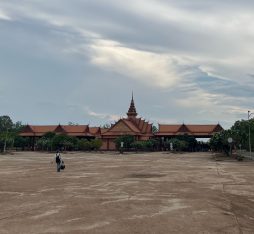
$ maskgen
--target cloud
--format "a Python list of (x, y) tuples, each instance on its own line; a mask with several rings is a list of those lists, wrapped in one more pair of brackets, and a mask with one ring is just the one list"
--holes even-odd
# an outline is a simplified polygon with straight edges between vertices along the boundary
[(146, 51), (137, 50), (135, 49), (129, 48), (119, 43), (114, 41), (104, 40), (97, 40), (92, 44), (90, 45), (91, 51), (91, 60), (92, 64), (96, 65), (103, 68), (113, 71), (125, 77), (137, 80), (148, 86), (157, 86), (163, 88), (167, 87), (171, 87), (182, 80), (181, 72), (178, 66), (179, 62), (173, 57), (169, 55), (158, 54)]
[(92, 111), (90, 108), (86, 108), (86, 113), (91, 117), (100, 119), (108, 121), (116, 121), (120, 119), (120, 116), (119, 115), (104, 113), (100, 113)]
[[(1, 37), (0, 46), (0, 79), (5, 88), (3, 94), (6, 100), (21, 100), (30, 104), (44, 98), (41, 94), (33, 99), (17, 96), (21, 93), (32, 93), (46, 88), (50, 90), (46, 101), (55, 100), (53, 90), (57, 87), (63, 91), (58, 93), (57, 100), (62, 102), (62, 109), (66, 105), (66, 101), (92, 107), (100, 112), (86, 110), (86, 116), (100, 120), (114, 120), (119, 117), (113, 113), (122, 113), (122, 102), (132, 89), (137, 89), (140, 106), (150, 119), (158, 119), (171, 121), (189, 117), (189, 122), (227, 119), (231, 121), (245, 115), (245, 108), (250, 109), (254, 100), (253, 94), (254, 88), (253, 76), (254, 50), (252, 50), (254, 37), (254, 5), (253, 1), (240, 1), (222, 2), (218, 0), (210, 1), (197, 0), (192, 2), (185, 0), (177, 1), (151, 0), (129, 1), (97, 0), (91, 1), (85, 0), (27, 1), (12, 0), (0, 2)], [(12, 96), (6, 90), (12, 90), (21, 80), (24, 84), (21, 91)], [(160, 105), (160, 109), (153, 110), (154, 105)], [(47, 106), (41, 107), (48, 111)], [(110, 106), (107, 110), (105, 103)], [(114, 101), (114, 106), (109, 105)], [(75, 115), (79, 110), (75, 109)], [(155, 116), (149, 116), (151, 112)]]
[(10, 20), (12, 20), (10, 16), (0, 8), (0, 20), (12, 21)]

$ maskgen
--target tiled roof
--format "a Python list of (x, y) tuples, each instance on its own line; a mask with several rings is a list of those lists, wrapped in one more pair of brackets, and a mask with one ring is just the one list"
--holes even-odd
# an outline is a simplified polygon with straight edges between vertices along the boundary
[(102, 134), (108, 131), (110, 129), (108, 128), (101, 128), (101, 132)]
[(67, 133), (85, 133), (88, 129), (88, 125), (61, 125), (66, 132)]
[(70, 125), (42, 125), (44, 126), (36, 125), (28, 125), (21, 131), (20, 136), (42, 136), (46, 134), (48, 132), (63, 133), (72, 136), (88, 136), (90, 135), (87, 130), (88, 130), (88, 125), (78, 125), (74, 126)]
[(50, 125), (40, 126), (30, 125), (31, 128), (34, 133), (42, 133), (53, 132), (57, 127), (57, 125)]
[(188, 129), (192, 132), (197, 132), (195, 133), (199, 132), (202, 133), (209, 132), (207, 133), (212, 132), (213, 132), (213, 131), (217, 125), (187, 125)]
[(89, 132), (93, 135), (101, 134), (99, 133), (101, 132), (100, 127), (89, 127)]
[(133, 132), (121, 132), (123, 131), (115, 132), (111, 132), (109, 131), (104, 133), (101, 135), (106, 136), (120, 136), (128, 134), (129, 135), (141, 135), (141, 134)]
[(163, 125), (159, 124), (159, 131), (157, 131), (162, 133), (163, 132), (177, 132), (178, 130), (182, 125)]
[(136, 133), (140, 133), (140, 131), (133, 123), (132, 121), (131, 123), (131, 121), (127, 119), (123, 119), (124, 123), (133, 131)]
[(158, 135), (176, 135), (182, 133), (188, 133), (194, 135), (200, 135), (200, 134), (204, 135), (208, 135), (212, 134), (218, 130), (222, 130), (223, 129), (219, 124), (215, 125), (192, 125), (186, 124), (178, 125), (167, 125), (165, 124), (161, 125), (160, 123), (158, 133), (155, 134)]

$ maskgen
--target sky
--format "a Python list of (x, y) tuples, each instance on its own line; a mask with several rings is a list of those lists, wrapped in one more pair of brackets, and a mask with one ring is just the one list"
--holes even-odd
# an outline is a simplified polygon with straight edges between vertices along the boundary
[(139, 116), (155, 124), (220, 124), (226, 129), (231, 127), (236, 120), (247, 119), (247, 110), (254, 111), (254, 0), (192, 0), (130, 0), (126, 1), (100, 0), (0, 0), (0, 115), (8, 115), (15, 121), (21, 121), (25, 124), (66, 124), (70, 122), (95, 126), (112, 123), (127, 114), (133, 90), (136, 108)]

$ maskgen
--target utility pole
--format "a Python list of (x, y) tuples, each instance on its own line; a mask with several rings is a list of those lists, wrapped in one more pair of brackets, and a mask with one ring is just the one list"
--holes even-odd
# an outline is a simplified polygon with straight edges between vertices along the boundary
[(251, 116), (253, 113), (252, 114), (249, 110), (248, 113), (248, 117), (249, 131), (249, 147), (250, 159), (252, 157), (251, 152), (251, 136), (250, 125), (250, 121), (249, 121)]

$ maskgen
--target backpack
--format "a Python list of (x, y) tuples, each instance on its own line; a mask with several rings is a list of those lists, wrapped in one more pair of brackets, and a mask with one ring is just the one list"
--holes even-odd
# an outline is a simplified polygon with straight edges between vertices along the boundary
[(63, 171), (65, 169), (65, 165), (63, 159), (61, 162), (61, 167), (60, 167)]
[(60, 157), (58, 154), (56, 157), (56, 163), (59, 164), (61, 162)]

